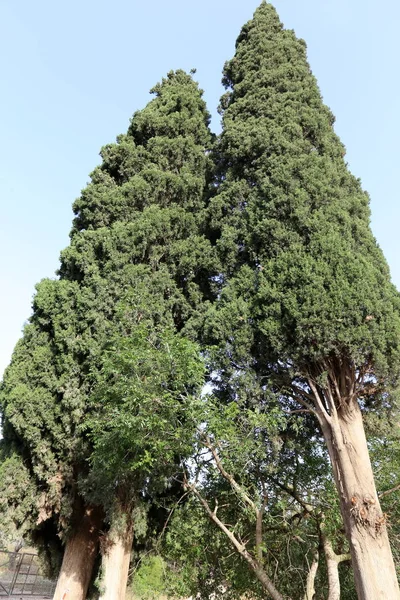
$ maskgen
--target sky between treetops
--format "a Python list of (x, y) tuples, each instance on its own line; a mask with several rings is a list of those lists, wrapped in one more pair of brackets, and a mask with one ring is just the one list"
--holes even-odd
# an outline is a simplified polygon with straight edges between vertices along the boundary
[[(149, 89), (172, 69), (197, 69), (196, 77), (205, 92), (214, 132), (220, 131), (220, 120), (216, 110), (223, 89), (220, 83), (223, 63), (233, 55), (235, 41), (242, 25), (251, 17), (260, 0), (155, 0), (149, 1), (127, 0), (0, 0), (0, 136), (0, 196), (1, 208), (0, 231), (0, 376), (10, 359), (13, 348), (30, 313), (35, 283), (45, 277), (53, 277), (58, 265), (59, 252), (67, 245), (72, 216), (71, 205), (88, 181), (88, 175), (99, 162), (98, 153), (102, 145), (114, 141), (117, 134), (125, 132), (131, 115), (150, 100)], [(400, 40), (398, 34), (400, 7), (398, 0), (383, 0), (378, 4), (370, 0), (274, 0), (282, 21), (307, 42), (309, 61), (318, 81), (325, 101), (336, 116), (336, 130), (347, 148), (347, 159), (354, 174), (360, 178), (371, 199), (373, 230), (390, 264), (393, 281), (400, 288), (399, 239), (400, 205), (397, 199), (400, 126), (400, 113), (398, 109)]]

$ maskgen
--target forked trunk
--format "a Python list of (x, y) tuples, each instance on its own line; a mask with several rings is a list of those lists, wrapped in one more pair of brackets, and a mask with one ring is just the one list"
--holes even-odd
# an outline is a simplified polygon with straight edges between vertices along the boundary
[(99, 600), (125, 600), (130, 562), (133, 540), (133, 524), (130, 515), (131, 511), (124, 513), (120, 508), (118, 512), (115, 516), (109, 532), (103, 539), (101, 544), (102, 548), (102, 592)]
[(332, 463), (335, 480), (340, 499), (341, 512), (350, 546), (356, 588), (359, 600), (400, 600), (400, 593), (386, 527), (386, 517), (381, 510), (375, 484), (363, 425), (362, 416), (358, 403), (355, 400), (343, 405), (328, 418), (320, 414), (320, 420)]
[(326, 555), (326, 560), (328, 580), (329, 590), (328, 600), (340, 600), (340, 594), (341, 592), (339, 575), (338, 564), (335, 560), (333, 556)]
[(66, 542), (61, 569), (53, 599), (56, 600), (85, 600), (93, 569), (98, 550), (99, 538), (99, 532), (102, 521), (102, 512), (96, 507), (89, 506), (85, 508), (81, 518), (77, 523), (73, 531)]
[(321, 525), (322, 541), (326, 561), (328, 580), (329, 592), (327, 600), (340, 600), (341, 591), (339, 573), (339, 564), (344, 561), (350, 560), (351, 558), (349, 554), (336, 554), (334, 550), (331, 542), (326, 536)]

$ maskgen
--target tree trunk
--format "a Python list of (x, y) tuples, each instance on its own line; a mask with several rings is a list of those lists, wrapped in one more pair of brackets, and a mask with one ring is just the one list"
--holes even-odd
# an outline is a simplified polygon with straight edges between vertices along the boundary
[(306, 591), (303, 600), (313, 600), (315, 595), (315, 581), (318, 569), (319, 563), (319, 553), (317, 550), (314, 555), (312, 564), (311, 564), (307, 578), (306, 587)]
[(340, 585), (339, 568), (339, 564), (342, 562), (351, 560), (351, 555), (347, 553), (345, 554), (335, 554), (331, 540), (325, 535), (325, 525), (323, 521), (319, 523), (321, 541), (325, 556), (327, 570), (329, 591), (327, 600), (340, 600), (341, 589)]
[(53, 600), (85, 600), (92, 573), (95, 560), (98, 550), (99, 536), (99, 532), (102, 522), (102, 514), (99, 508), (90, 506), (85, 509), (81, 518), (77, 523), (72, 533), (67, 540), (64, 552), (63, 560)]
[(102, 592), (99, 600), (125, 600), (133, 539), (134, 530), (132, 521), (130, 516), (131, 510), (124, 512), (120, 507), (113, 519), (110, 530), (101, 542), (102, 550)]
[(340, 585), (339, 570), (338, 568), (339, 564), (345, 560), (350, 560), (350, 555), (337, 555), (334, 551), (331, 541), (322, 533), (324, 551), (325, 555), (327, 570), (329, 591), (327, 600), (340, 600), (341, 589)]
[(345, 402), (330, 415), (318, 414), (328, 448), (333, 468), (334, 476), (340, 500), (341, 511), (350, 547), (358, 600), (400, 600), (400, 593), (386, 527), (386, 515), (382, 514), (376, 489), (364, 430), (361, 411), (357, 401), (353, 400), (346, 404)]

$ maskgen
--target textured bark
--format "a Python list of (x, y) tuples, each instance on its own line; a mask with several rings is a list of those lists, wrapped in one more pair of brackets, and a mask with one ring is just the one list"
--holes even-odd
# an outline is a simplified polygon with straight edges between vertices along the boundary
[(66, 542), (63, 560), (54, 596), (54, 600), (85, 600), (92, 573), (95, 560), (98, 551), (99, 533), (102, 521), (102, 512), (96, 507), (87, 507), (83, 512), (81, 519), (77, 522), (74, 530)]
[(317, 550), (314, 555), (312, 564), (311, 564), (307, 578), (306, 587), (306, 591), (303, 600), (313, 600), (316, 592), (315, 589), (315, 580), (318, 569), (319, 563), (319, 553)]
[[(362, 416), (357, 400), (354, 399), (344, 403), (329, 415), (320, 413), (319, 418), (330, 455), (336, 484), (340, 499), (341, 511), (347, 535), (349, 541), (356, 588), (359, 600), (400, 600), (400, 593), (386, 527), (386, 517), (381, 510), (375, 484), (363, 425)], [(331, 599), (340, 597), (336, 595)]]
[(99, 600), (125, 600), (130, 562), (133, 540), (133, 524), (128, 514), (122, 514), (120, 510), (115, 521), (107, 535), (102, 541), (102, 592)]

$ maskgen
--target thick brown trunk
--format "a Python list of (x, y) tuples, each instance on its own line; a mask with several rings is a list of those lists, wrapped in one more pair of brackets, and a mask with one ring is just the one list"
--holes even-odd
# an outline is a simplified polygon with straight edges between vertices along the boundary
[(342, 406), (329, 417), (320, 414), (320, 421), (327, 444), (333, 468), (334, 476), (340, 499), (340, 506), (350, 547), (358, 600), (400, 600), (400, 593), (386, 527), (386, 516), (382, 514), (376, 489), (360, 409), (356, 400), (347, 404)]
[(124, 514), (121, 508), (115, 516), (109, 532), (102, 540), (102, 592), (99, 600), (125, 600), (133, 539), (133, 524), (130, 516), (131, 510)]
[(95, 560), (98, 551), (99, 535), (99, 531), (102, 521), (102, 515), (100, 510), (96, 507), (86, 507), (81, 518), (77, 523), (73, 531), (66, 542), (62, 565), (53, 599), (56, 600), (85, 600), (92, 573)]

